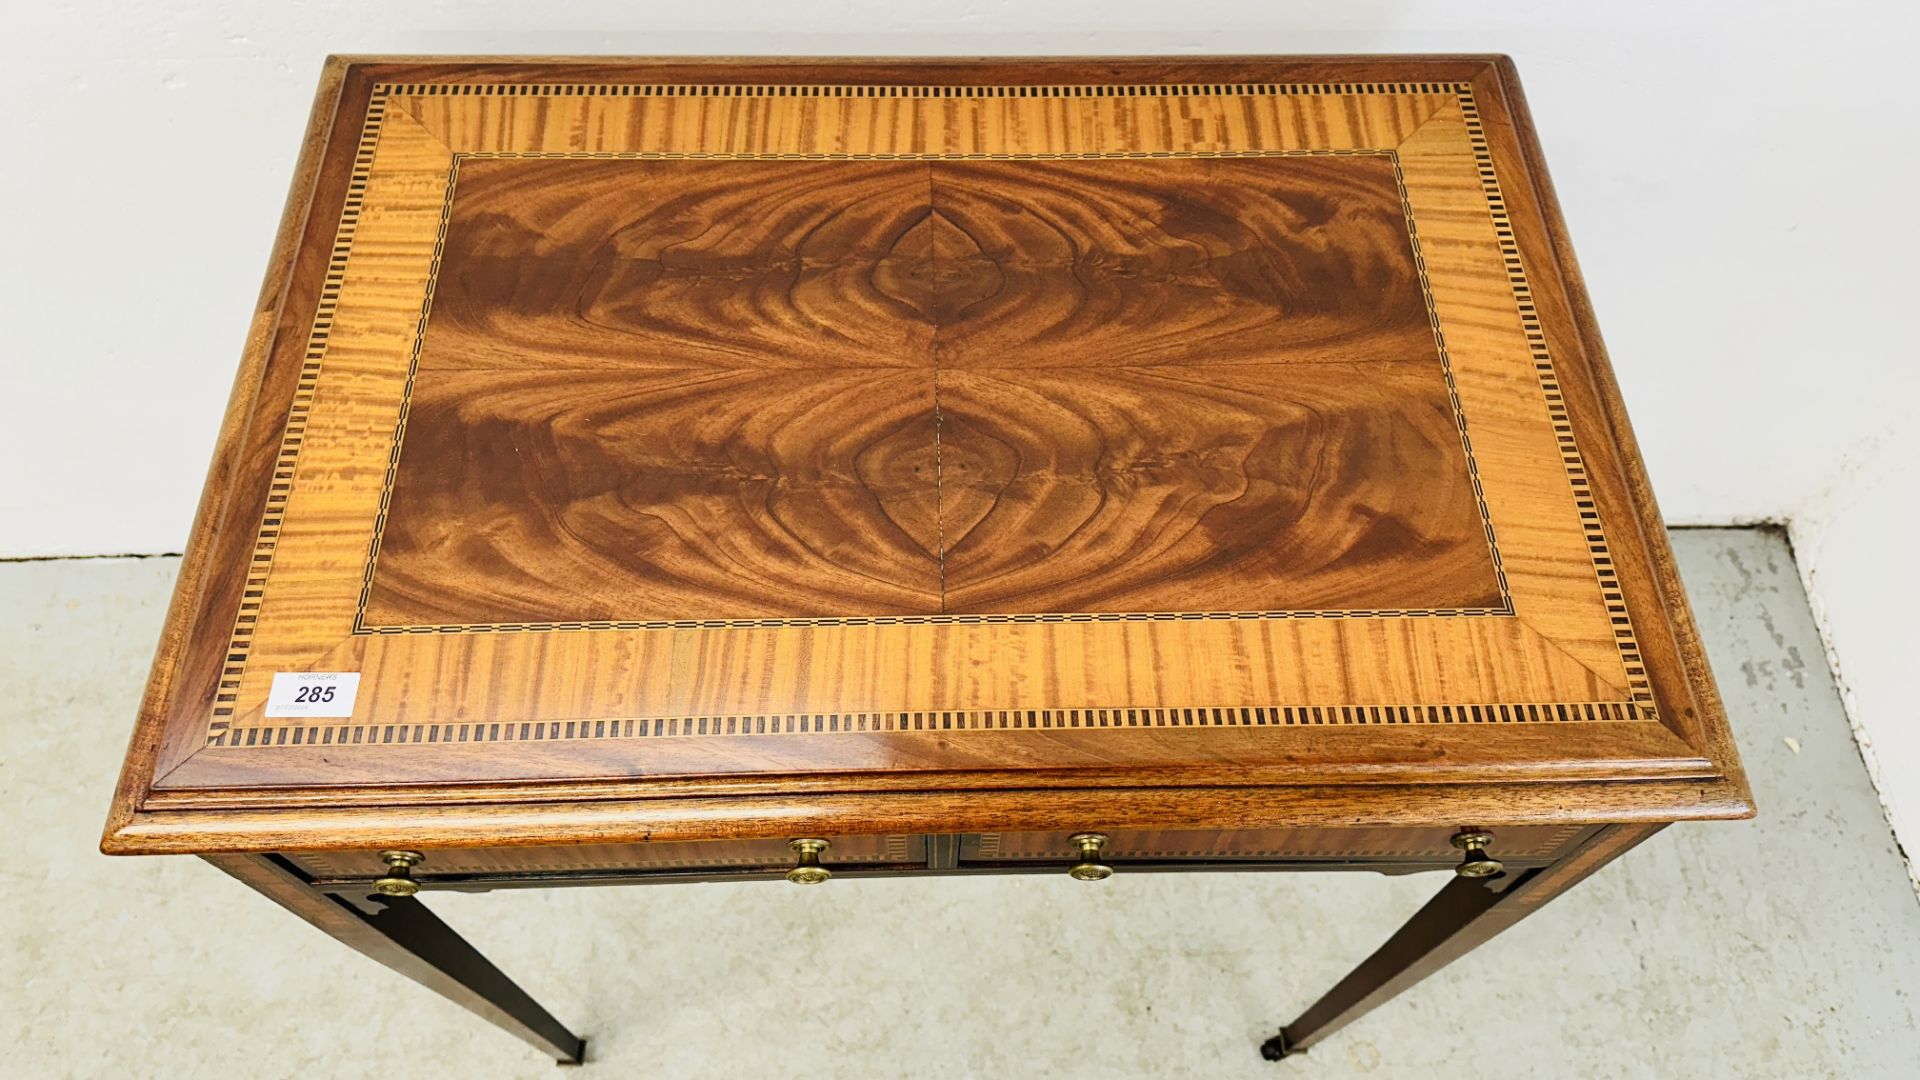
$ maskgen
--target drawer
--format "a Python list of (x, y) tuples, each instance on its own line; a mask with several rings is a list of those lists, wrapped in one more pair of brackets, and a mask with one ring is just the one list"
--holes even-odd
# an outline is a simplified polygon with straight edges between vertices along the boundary
[[(1453, 863), (1462, 857), (1449, 838), (1458, 830), (1449, 828), (1345, 828), (1210, 830), (1098, 830), (1108, 837), (1100, 856), (1109, 863), (1352, 861), (1424, 863)], [(962, 866), (1040, 862), (1072, 863), (1080, 854), (1068, 831), (982, 834), (963, 838), (958, 856)], [(1576, 843), (1591, 826), (1531, 826), (1494, 829), (1490, 853), (1505, 862), (1545, 862)]]
[[(783, 871), (795, 865), (796, 855), (785, 838), (743, 840), (670, 842), (644, 844), (444, 849), (426, 851), (426, 860), (412, 870), (414, 878), (429, 883), (438, 877), (505, 876), (612, 872)], [(832, 838), (820, 861), (827, 866), (912, 867), (925, 865), (925, 838), (917, 835), (861, 835)], [(386, 871), (376, 851), (294, 852), (285, 856), (315, 879), (374, 879)]]

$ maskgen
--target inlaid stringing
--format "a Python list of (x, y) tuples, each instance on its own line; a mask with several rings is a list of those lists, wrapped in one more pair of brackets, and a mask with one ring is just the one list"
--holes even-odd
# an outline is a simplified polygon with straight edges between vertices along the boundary
[[(207, 737), (213, 746), (399, 744), (939, 730), (1658, 721), (1651, 693), (1469, 84), (972, 87), (382, 85), (375, 88)], [(472, 454), (434, 457), (431, 442), (470, 439), (482, 384), (549, 369), (434, 361), (435, 342), (453, 333), (441, 271), (482, 167), (513, 196), (491, 213), (488, 237), (506, 236), (538, 188), (514, 194), (512, 169), (547, 178), (597, 162), (709, 170), (839, 166), (841, 179), (919, 165), (930, 179), (928, 266), (907, 257), (889, 300), (912, 308), (925, 277), (934, 407), (927, 440), (879, 455), (911, 477), (933, 472), (933, 510), (908, 480), (882, 522), (929, 527), (867, 554), (895, 575), (859, 594), (792, 581), (794, 595), (732, 601), (713, 589), (739, 575), (717, 570), (673, 598), (644, 582), (628, 601), (665, 607), (708, 602), (821, 608), (775, 612), (584, 611), (609, 593), (606, 580), (579, 587), (581, 609), (538, 618), (588, 563), (485, 570), (505, 547), (431, 531), (493, 522), (499, 494), (462, 503), (458, 487), (421, 488), (424, 510), (408, 519), (409, 468), (436, 483)], [(967, 438), (966, 424), (1005, 418), (1010, 395), (1057, 384), (1034, 400), (1084, 402), (1070, 356), (1039, 327), (1001, 368), (969, 368), (963, 333), (1020, 331), (1018, 311), (973, 330), (942, 306), (938, 290), (970, 287), (938, 278), (939, 243), (981, 240), (940, 215), (940, 191), (983, 191), (972, 214), (1040, 168), (1057, 182), (1096, 185), (1104, 162), (1123, 163), (1149, 193), (1165, 168), (1212, 180), (1314, 162), (1316, 186), (1377, 164), (1403, 235), (1426, 355), (1403, 363), (1446, 417), (1458, 468), (1423, 465), (1417, 489), (1452, 475), (1462, 492), (1376, 570), (1339, 579), (1282, 565), (1262, 580), (1190, 559), (1118, 584), (1136, 558), (1091, 567), (1072, 590), (1048, 576), (1048, 561), (976, 555), (977, 583), (949, 578), (966, 553), (944, 530), (966, 489), (940, 483), (975, 451), (986, 462), (1005, 437)], [(368, 722), (286, 724), (260, 715), (267, 681), (284, 670), (361, 670)], [(1131, 610), (1128, 595), (1164, 596), (1179, 576), (1345, 602)], [(1286, 370), (1289, 389), (1312, 380), (1261, 340), (1206, 344), (1255, 350), (1197, 377), (1216, 398), (1195, 417), (1270, 400), (1227, 367)], [(708, 362), (619, 368), (587, 355), (565, 370), (569, 385), (604, 379), (596, 409), (639, 379), (727, 381)], [(796, 376), (751, 415), (814, 393), (828, 369), (754, 366), (752, 383)], [(874, 406), (872, 372), (913, 367), (881, 348), (835, 401)], [(992, 503), (967, 534), (983, 529), (1013, 483), (1062, 486), (1061, 473), (981, 481)], [(458, 606), (517, 611), (496, 620), (379, 618)], [(916, 423), (916, 376), (899, 376), (901, 425)], [(1167, 401), (1167, 368), (1156, 365), (1138, 400)], [(1423, 606), (1391, 591), (1423, 588), (1467, 601)], [(508, 595), (516, 579), (553, 585), (533, 601)], [(1019, 610), (1021, 595), (1059, 596), (1069, 607)], [(1147, 668), (1127, 658), (1171, 652), (1190, 661)], [(1004, 279), (1011, 262), (983, 254), (974, 269)], [(1316, 373), (1321, 404), (1342, 392), (1342, 379)], [(1255, 250), (1271, 253), (1295, 234), (1279, 224)], [(1050, 347), (1069, 362), (1021, 366)], [(1447, 564), (1423, 549), (1453, 543)], [(460, 483), (514, 487), (487, 475)]]
[(437, 919), (426, 891), (646, 882), (1062, 872), (1081, 883), (1143, 871), (1441, 870), (1457, 875), (1383, 947), (1259, 1048), (1269, 1061), (1302, 1052), (1672, 822), (1750, 816), (1754, 808), (1511, 63), (1501, 56), (885, 60), (373, 57), (329, 59), (101, 848), (109, 854), (197, 854), (310, 923), (571, 1064), (585, 1042)]

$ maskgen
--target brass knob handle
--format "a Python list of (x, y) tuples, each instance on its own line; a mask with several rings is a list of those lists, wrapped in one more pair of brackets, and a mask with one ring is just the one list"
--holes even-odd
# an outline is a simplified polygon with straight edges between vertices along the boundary
[(798, 854), (797, 863), (785, 874), (787, 881), (801, 885), (812, 885), (826, 882), (832, 876), (831, 871), (820, 864), (820, 855), (830, 847), (829, 841), (822, 839), (805, 838), (792, 840), (789, 846)]
[(1491, 832), (1464, 830), (1451, 836), (1451, 845), (1464, 852), (1463, 861), (1454, 869), (1458, 876), (1469, 878), (1483, 878), (1500, 874), (1504, 869), (1503, 864), (1489, 855), (1485, 849), (1495, 840)]
[(1079, 881), (1099, 881), (1110, 877), (1114, 872), (1111, 866), (1100, 860), (1100, 855), (1109, 837), (1101, 833), (1076, 833), (1068, 839), (1079, 848), (1079, 861), (1069, 868), (1069, 875)]
[(378, 894), (396, 897), (410, 897), (419, 891), (419, 884), (412, 878), (412, 867), (424, 862), (426, 857), (420, 852), (404, 850), (386, 850), (379, 853), (379, 857), (388, 868), (387, 874), (373, 882), (373, 888)]

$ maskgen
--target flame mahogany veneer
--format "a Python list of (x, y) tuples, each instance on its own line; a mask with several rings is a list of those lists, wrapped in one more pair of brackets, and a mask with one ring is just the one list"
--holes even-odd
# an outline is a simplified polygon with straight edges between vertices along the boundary
[[(1508, 923), (1666, 822), (1750, 814), (1750, 799), (1510, 64), (1481, 56), (1034, 61), (338, 60), (329, 65), (102, 847), (114, 853), (200, 853), (339, 936), (440, 988), (521, 1015), (422, 941), (426, 914), (389, 915), (337, 898), (383, 873), (382, 848), (422, 850), (427, 884), (686, 873), (777, 876), (792, 837), (829, 837), (825, 866), (873, 872), (1008, 870), (1073, 861), (1072, 832), (1105, 831), (1113, 864), (1429, 867), (1453, 863), (1456, 830), (1485, 829), (1519, 876), (1488, 894), (1449, 893), (1396, 947), (1411, 971)], [(275, 674), (358, 673), (351, 715), (290, 718), (267, 706)], [(1368, 1006), (1386, 975), (1339, 990), (1282, 1040), (1297, 1048)]]

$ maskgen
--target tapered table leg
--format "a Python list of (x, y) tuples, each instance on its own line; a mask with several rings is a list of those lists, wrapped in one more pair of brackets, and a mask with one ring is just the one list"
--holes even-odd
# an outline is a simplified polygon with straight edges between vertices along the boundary
[(314, 888), (292, 867), (271, 855), (205, 856), (207, 860), (330, 935), (516, 1035), (567, 1065), (583, 1061), (585, 1044), (453, 930), (413, 897), (376, 897), (363, 901), (334, 896)]
[(1548, 866), (1488, 879), (1455, 878), (1382, 946), (1324, 996), (1260, 1047), (1263, 1056), (1272, 1061), (1303, 1051), (1515, 923), (1663, 827), (1656, 825), (1609, 826), (1589, 838), (1583, 845)]

